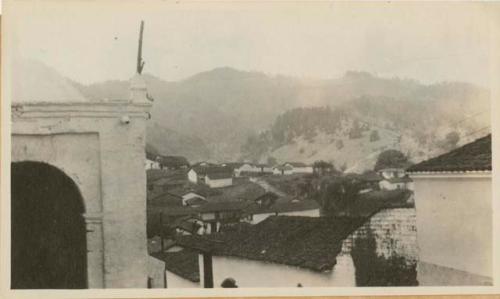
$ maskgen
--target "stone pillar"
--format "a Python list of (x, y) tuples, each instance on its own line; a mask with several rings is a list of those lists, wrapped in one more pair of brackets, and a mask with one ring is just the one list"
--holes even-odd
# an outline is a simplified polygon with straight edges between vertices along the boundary
[(87, 236), (86, 234), (87, 242), (87, 274), (88, 288), (104, 288), (104, 247), (102, 225), (102, 214), (84, 214), (83, 216), (85, 221)]
[(139, 74), (135, 74), (134, 77), (132, 77), (130, 81), (131, 101), (137, 103), (146, 102), (150, 101), (147, 98), (147, 86), (145, 81), (143, 77)]

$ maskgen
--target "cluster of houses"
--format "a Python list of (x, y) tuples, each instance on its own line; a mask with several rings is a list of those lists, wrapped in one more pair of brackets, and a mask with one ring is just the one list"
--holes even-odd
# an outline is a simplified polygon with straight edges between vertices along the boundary
[[(238, 209), (227, 205), (227, 210), (239, 211), (232, 226), (223, 227), (223, 222), (213, 224), (208, 221), (215, 218), (217, 213), (208, 206), (199, 209), (197, 214), (184, 218), (189, 224), (179, 224), (177, 228), (184, 232), (171, 240), (170, 245), (149, 254), (162, 267), (161, 276), (153, 279), (156, 283), (153, 287), (203, 287), (207, 288), (222, 287), (229, 281), (241, 287), (357, 286), (359, 281), (356, 273), (362, 272), (362, 265), (351, 252), (354, 240), (370, 221), (372, 226), (387, 225), (379, 228), (383, 240), (377, 240), (376, 247), (388, 247), (388, 252), (394, 252), (402, 248), (412, 261), (416, 261), (416, 282), (420, 285), (492, 285), (491, 139), (490, 135), (440, 156), (414, 165), (407, 169), (387, 169), (363, 175), (367, 188), (362, 196), (366, 199), (358, 209), (364, 211), (362, 215), (323, 217), (313, 213), (306, 217), (276, 211), (280, 197), (267, 191), (250, 202), (241, 202)], [(185, 197), (198, 198), (199, 194), (191, 193)], [(232, 217), (219, 215), (219, 220)], [(253, 168), (244, 167), (246, 172)], [(187, 199), (182, 205), (188, 205)]]

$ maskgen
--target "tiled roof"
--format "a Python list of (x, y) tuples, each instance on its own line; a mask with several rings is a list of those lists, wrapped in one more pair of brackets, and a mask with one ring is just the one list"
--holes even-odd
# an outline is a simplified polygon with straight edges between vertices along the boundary
[(393, 184), (400, 183), (405, 183), (412, 182), (412, 181), (408, 176), (404, 176), (402, 177), (396, 177), (388, 179), (386, 180), (389, 182)]
[(461, 147), (439, 156), (419, 163), (410, 167), (406, 172), (444, 172), (455, 171), (459, 172), (470, 171), (492, 171), (492, 163), (491, 134), (487, 135), (488, 136), (483, 137)]
[(314, 210), (320, 208), (319, 204), (313, 200), (302, 200), (298, 201), (284, 200), (280, 200), (268, 207), (255, 204), (250, 205), (245, 211), (248, 214), (259, 214), (276, 213), (280, 213), (302, 211)]
[(211, 252), (215, 255), (222, 256), (232, 256), (247, 259), (282, 264), (299, 267), (321, 272), (332, 270), (336, 262), (336, 257), (340, 253), (343, 240), (364, 223), (367, 218), (359, 217), (310, 217), (288, 216), (273, 216), (247, 229), (242, 233), (220, 233), (203, 236), (182, 236), (177, 239), (177, 244), (189, 248)]
[(207, 202), (206, 199), (205, 199), (201, 197), (194, 197), (186, 200), (186, 204), (191, 206), (205, 204)]
[(193, 282), (199, 282), (200, 280), (199, 272), (198, 255), (194, 250), (185, 249), (177, 252), (166, 252), (162, 253), (160, 252), (149, 254), (156, 258), (165, 262), (165, 266), (167, 270), (179, 276), (189, 280)]
[(225, 179), (232, 178), (233, 174), (233, 172), (231, 171), (229, 172), (210, 172), (206, 173), (206, 175), (209, 179), (214, 180), (221, 179)]

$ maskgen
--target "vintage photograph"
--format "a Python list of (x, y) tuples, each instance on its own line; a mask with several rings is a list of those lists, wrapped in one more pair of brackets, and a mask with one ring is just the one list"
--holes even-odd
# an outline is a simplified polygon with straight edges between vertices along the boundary
[(493, 31), (499, 3), (491, 2), (309, 2), (69, 1), (4, 1), (2, 21), (2, 157), (7, 179), (2, 175), (2, 258), (7, 276), (1, 279), (8, 290), (125, 289), (295, 288), (354, 287), (496, 287), (494, 271), (494, 210), (492, 168), (493, 99), (492, 95)]

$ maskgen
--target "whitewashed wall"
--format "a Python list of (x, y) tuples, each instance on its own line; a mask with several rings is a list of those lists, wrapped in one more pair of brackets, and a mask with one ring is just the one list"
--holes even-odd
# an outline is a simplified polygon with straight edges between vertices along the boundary
[(149, 256), (148, 259), (148, 277), (152, 279), (152, 288), (164, 288), (164, 279), (165, 263), (162, 261), (151, 256)]
[(189, 169), (188, 176), (188, 180), (194, 183), (197, 183), (197, 176), (196, 172), (192, 169), (190, 171)]
[(174, 273), (167, 270), (165, 271), (167, 283), (167, 288), (171, 289), (180, 288), (200, 288), (200, 283), (194, 282), (191, 281), (175, 274)]
[[(492, 216), (491, 175), (477, 175), (469, 174), (467, 175), (412, 175), (415, 191), (415, 201), (417, 213), (417, 224), (418, 244), (420, 252), (420, 258), (422, 262), (433, 264), (488, 277), (492, 277)], [(425, 280), (419, 276), (419, 281)]]
[(208, 185), (212, 188), (219, 188), (229, 186), (233, 185), (232, 184), (232, 178), (220, 179), (212, 180), (207, 177), (205, 181), (207, 185)]
[(327, 272), (321, 273), (301, 268), (278, 264), (274, 264), (231, 257), (221, 257), (213, 256), (214, 287), (220, 287), (223, 280), (229, 277), (235, 279), (238, 287), (296, 287), (299, 282), (304, 287), (318, 287), (341, 286), (355, 286), (355, 269), (350, 255), (341, 255), (337, 257), (337, 264), (331, 272)]

